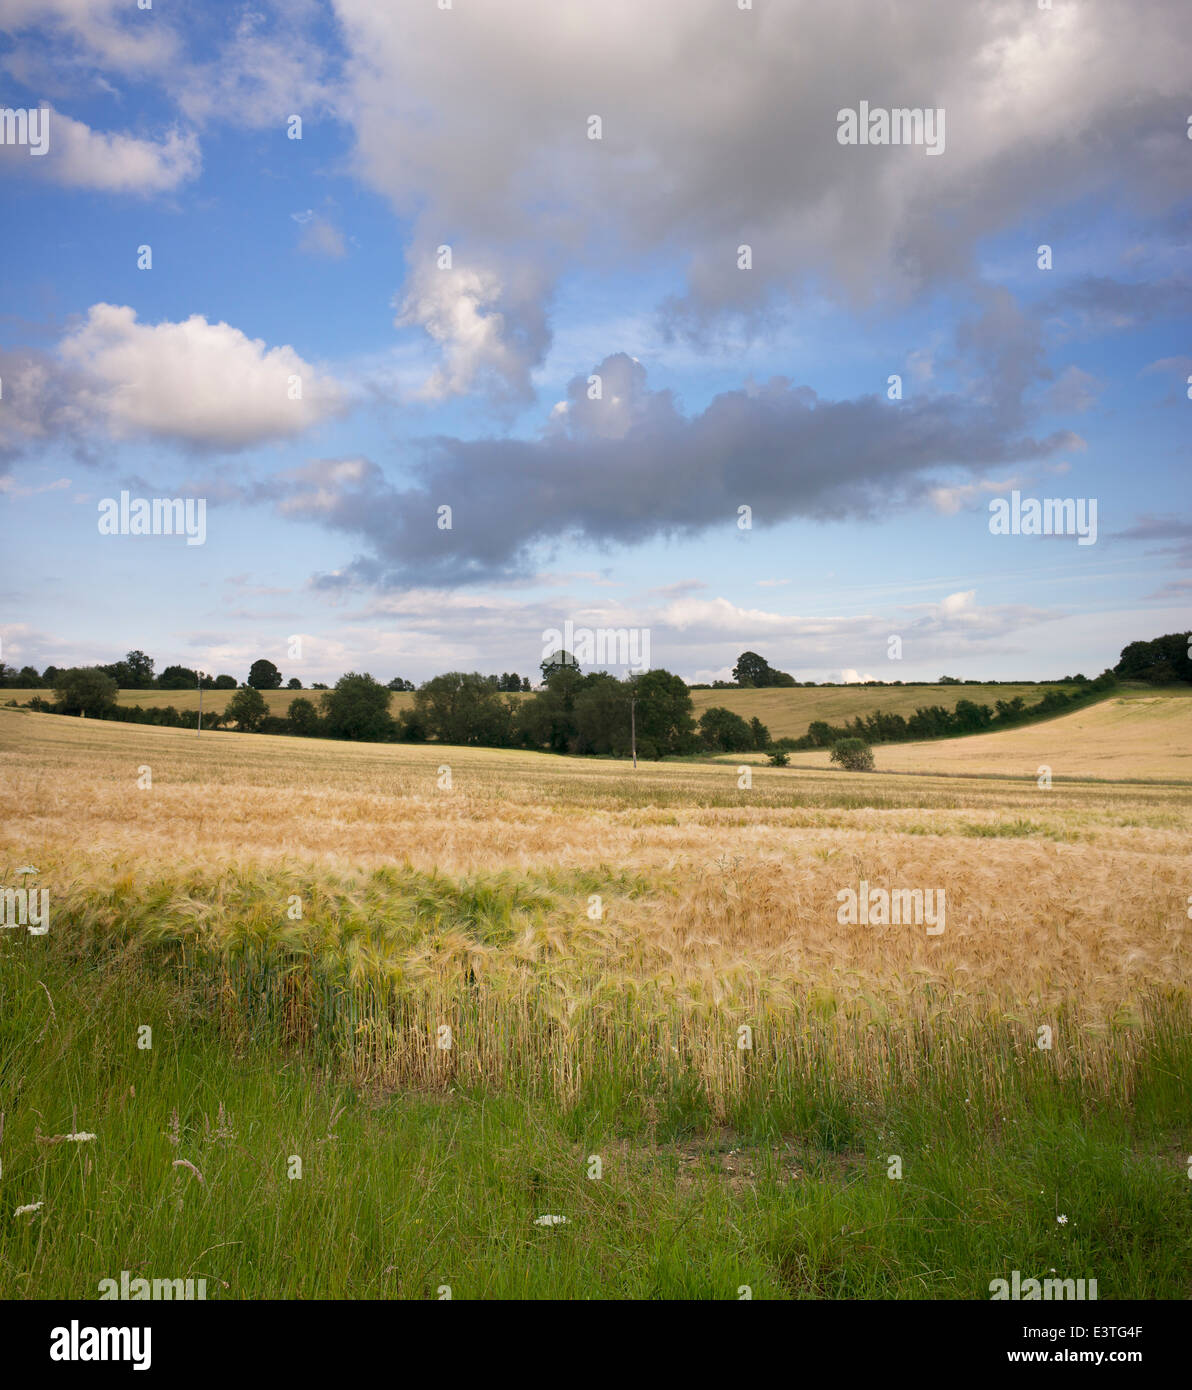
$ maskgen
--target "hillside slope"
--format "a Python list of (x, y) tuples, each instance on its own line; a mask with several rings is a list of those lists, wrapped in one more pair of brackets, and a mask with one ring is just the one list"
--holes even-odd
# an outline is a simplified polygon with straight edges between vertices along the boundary
[[(1037, 778), (1041, 766), (1050, 767), (1053, 778), (1088, 777), (1120, 779), (1192, 780), (1192, 686), (1151, 691), (1128, 691), (1081, 710), (1049, 720), (1009, 730), (927, 742), (880, 745), (873, 748), (877, 771), (967, 774), (993, 774)], [(820, 768), (830, 765), (828, 751), (791, 754), (791, 767)]]

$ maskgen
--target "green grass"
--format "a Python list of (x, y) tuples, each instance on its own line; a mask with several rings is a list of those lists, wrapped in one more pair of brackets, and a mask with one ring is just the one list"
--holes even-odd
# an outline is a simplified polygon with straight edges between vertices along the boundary
[[(445, 1284), (456, 1298), (735, 1298), (744, 1284), (758, 1297), (987, 1298), (989, 1280), (1010, 1275), (1097, 1278), (1100, 1297), (1187, 1298), (1192, 1292), (1192, 1129), (1192, 1030), (1182, 1008), (1156, 1011), (1141, 1044), (1114, 1052), (1120, 1072), (1095, 1085), (1041, 1053), (1024, 1056), (994, 1039), (974, 1039), (945, 1065), (909, 1076), (892, 1066), (877, 1089), (784, 1055), (755, 1059), (766, 1066), (719, 1123), (684, 1070), (658, 1071), (648, 1087), (625, 1078), (614, 1049), (571, 1101), (482, 1090), (391, 1091), (352, 1085), (343, 1066), (285, 1046), (274, 1028), (216, 1008), (206, 986), (185, 982), (151, 945), (82, 931), (60, 914), (49, 936), (0, 935), (0, 1289), (7, 1298), (94, 1297), (102, 1277), (206, 1278), (208, 1298), (434, 1298)], [(420, 912), (444, 905), (481, 927), (504, 920), (509, 901), (475, 891), (466, 903), (432, 884), (420, 888)], [(94, 1131), (94, 1143), (45, 1145), (40, 1137)], [(152, 1026), (153, 1048), (137, 1050), (137, 1028)], [(889, 1155), (901, 1155), (903, 1179), (887, 1177)], [(568, 1217), (554, 1229), (533, 1224), (544, 1213)], [(302, 1158), (302, 1178), (287, 1177), (289, 1156)], [(44, 1202), (33, 1216), (13, 1217), (16, 1206)], [(586, 1176), (592, 1154), (604, 1164), (598, 1181)]]

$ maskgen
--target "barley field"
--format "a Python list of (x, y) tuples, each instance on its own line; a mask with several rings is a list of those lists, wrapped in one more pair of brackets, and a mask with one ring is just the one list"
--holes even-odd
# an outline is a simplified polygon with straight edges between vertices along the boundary
[[(1190, 930), (1192, 800), (1187, 785), (1081, 779), (1077, 769), (1155, 778), (1167, 738), (1179, 743), (1192, 702), (1128, 700), (1007, 734), (939, 743), (939, 773), (882, 775), (898, 749), (879, 748), (875, 775), (706, 762), (641, 765), (522, 752), (209, 734), (0, 710), (8, 811), (0, 836), (3, 885), (50, 889), (51, 930), (0, 935), (1, 1277), (16, 1296), (83, 1291), (94, 1268), (132, 1268), (179, 1241), (231, 1296), (492, 1296), (783, 1297), (980, 1297), (1004, 1269), (1091, 1265), (1107, 1296), (1189, 1296)], [(840, 923), (840, 893), (867, 888), (944, 890), (946, 926)], [(1064, 780), (1042, 791), (997, 744), (1045, 735)], [(1135, 756), (1097, 764), (1088, 730), (1102, 710)], [(985, 743), (979, 778), (948, 775), (950, 749)], [(301, 1182), (285, 1176), (292, 1155), (307, 1163)], [(310, 1258), (290, 1259), (299, 1231)], [(83, 1130), (95, 1141), (50, 1144)]]

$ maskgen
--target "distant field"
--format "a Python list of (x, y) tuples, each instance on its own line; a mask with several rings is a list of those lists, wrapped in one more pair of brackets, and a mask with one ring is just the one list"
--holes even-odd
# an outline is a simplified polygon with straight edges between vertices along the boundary
[(822, 688), (816, 687), (732, 691), (718, 690), (693, 690), (692, 695), (697, 719), (706, 708), (722, 705), (747, 719), (757, 716), (767, 726), (773, 738), (802, 737), (814, 720), (837, 724), (878, 711), (910, 717), (918, 707), (936, 705), (952, 709), (961, 698), (993, 707), (998, 699), (1009, 700), (1021, 695), (1028, 704), (1037, 702), (1049, 688), (1069, 692), (1077, 687), (1069, 685), (1045, 686), (1020, 684), (1008, 685), (869, 687), (861, 685)]
[[(708, 707), (723, 706), (748, 719), (759, 717), (775, 738), (802, 736), (814, 720), (838, 723), (879, 710), (909, 716), (921, 705), (941, 705), (951, 709), (962, 698), (989, 705), (1021, 695), (1028, 703), (1036, 702), (1047, 689), (1072, 690), (1073, 686), (1014, 685), (878, 687), (798, 688), (750, 690), (692, 690), (696, 719)], [(173, 706), (180, 711), (198, 709), (198, 691), (122, 690), (119, 694), (120, 704), (147, 706)], [(320, 691), (262, 691), (272, 715), (285, 715), (292, 700), (300, 695), (318, 702)], [(222, 711), (235, 691), (203, 691), (203, 709)], [(14, 690), (0, 693), (0, 705), (12, 698), (23, 704), (36, 695), (52, 699), (52, 691)], [(390, 707), (394, 714), (413, 705), (412, 693), (393, 694)]]
[[(935, 741), (875, 746), (874, 755), (878, 771), (937, 773), (993, 774), (1037, 778), (1039, 766), (1050, 766), (1053, 777), (1090, 777), (1116, 779), (1192, 780), (1192, 686), (1150, 691), (1132, 690), (1070, 714), (1010, 730)], [(828, 751), (791, 754), (791, 765), (809, 769), (829, 767)]]

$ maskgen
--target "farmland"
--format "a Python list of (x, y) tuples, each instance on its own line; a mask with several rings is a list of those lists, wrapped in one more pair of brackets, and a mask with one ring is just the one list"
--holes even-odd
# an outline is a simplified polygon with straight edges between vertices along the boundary
[[(941, 705), (952, 709), (960, 698), (991, 705), (1020, 696), (1028, 703), (1036, 702), (1048, 688), (1069, 693), (1077, 687), (1061, 683), (1050, 687), (1031, 684), (981, 685), (928, 685), (869, 687), (863, 685), (729, 690), (692, 690), (695, 718), (710, 707), (723, 706), (747, 719), (759, 717), (774, 738), (801, 737), (814, 720), (838, 723), (878, 710), (910, 716), (921, 705)], [(178, 710), (198, 710), (198, 690), (127, 689), (119, 691), (118, 702), (125, 705), (172, 707)], [(270, 715), (285, 716), (292, 700), (300, 696), (318, 702), (319, 690), (262, 690)], [(204, 689), (203, 709), (222, 712), (235, 691)], [(32, 697), (52, 698), (52, 690), (16, 689), (0, 694), (0, 704), (12, 700), (25, 705)], [(393, 692), (389, 703), (392, 715), (414, 706), (414, 694)], [(521, 693), (512, 696), (516, 701), (529, 697)]]
[[(1160, 691), (1140, 689), (1118, 693), (1078, 712), (1026, 726), (963, 738), (880, 746), (875, 755), (884, 771), (995, 776), (1013, 774), (1034, 779), (1045, 766), (1054, 778), (1103, 778), (1113, 780), (1154, 780), (1192, 783), (1192, 687), (1167, 687)], [(807, 769), (829, 767), (828, 751), (793, 753), (792, 764)]]
[[(1099, 709), (1114, 713), (1118, 779), (1155, 776), (1152, 747), (1184, 738), (1186, 704), (1129, 699), (988, 739), (1047, 735), (1061, 781), (1045, 792), (996, 746), (979, 754), (983, 776), (847, 774), (817, 766), (750, 770), (713, 762), (642, 765), (506, 751), (218, 735), (0, 710), (9, 812), (2, 831), (6, 886), (27, 866), (52, 893), (51, 932), (0, 935), (1, 1200), (43, 1209), (0, 1228), (0, 1281), (20, 1295), (87, 1294), (98, 1272), (161, 1265), (207, 1275), (226, 1296), (475, 1296), (754, 1297), (986, 1297), (987, 1282), (1013, 1268), (1095, 1275), (1105, 1296), (1187, 1296), (1192, 1230), (1185, 1189), (1192, 1068), (1188, 1006), (1192, 807), (1185, 786), (1082, 780), (1073, 761)], [(841, 925), (837, 895), (860, 885), (945, 889), (947, 929), (935, 936), (912, 924)], [(97, 1135), (85, 1148), (43, 1140), (79, 1129)], [(286, 1178), (291, 1155), (303, 1157), (302, 1179)], [(883, 764), (911, 745), (876, 750)]]

